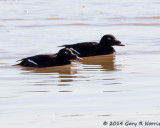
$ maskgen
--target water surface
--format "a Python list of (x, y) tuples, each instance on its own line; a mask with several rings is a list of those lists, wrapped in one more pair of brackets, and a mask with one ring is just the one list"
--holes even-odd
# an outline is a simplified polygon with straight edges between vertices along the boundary
[[(83, 128), (81, 127), (95, 128), (108, 127), (103, 125), (103, 121), (124, 121), (128, 120), (133, 121), (158, 121), (160, 116), (160, 106), (159, 95), (160, 88), (159, 73), (160, 69), (159, 65), (160, 61), (160, 39), (159, 35), (160, 29), (160, 2), (157, 0), (144, 0), (140, 1), (136, 0), (123, 0), (119, 1), (115, 0), (111, 1), (107, 0), (79, 1), (65, 0), (54, 1), (30, 0), (26, 1), (22, 0), (0, 0), (0, 31), (1, 33), (0, 44), (0, 125), (4, 128), (45, 128), (51, 128), (55, 127), (62, 128), (66, 127), (73, 128)], [(55, 53), (60, 49), (59, 45), (87, 41), (99, 41), (102, 35), (110, 33), (116, 36), (127, 47), (113, 47), (117, 50), (115, 55), (111, 55), (88, 57), (81, 61), (72, 61), (72, 64), (58, 67), (40, 68), (22, 68), (13, 66), (17, 60), (21, 58), (38, 54)]]

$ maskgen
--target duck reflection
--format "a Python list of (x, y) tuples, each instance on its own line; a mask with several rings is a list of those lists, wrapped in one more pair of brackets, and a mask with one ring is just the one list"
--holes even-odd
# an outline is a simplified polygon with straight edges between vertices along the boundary
[(102, 69), (106, 70), (107, 71), (112, 71), (116, 70), (116, 68), (114, 64), (115, 59), (114, 56), (115, 58), (114, 54), (109, 54), (111, 55), (103, 55), (99, 56), (87, 57), (83, 58), (83, 61), (81, 61), (82, 64), (89, 65), (100, 65)]
[(77, 72), (77, 71), (72, 69), (72, 67), (75, 67), (77, 65), (71, 64), (70, 65), (60, 66), (53, 67), (39, 68), (31, 68), (25, 67), (21, 69), (23, 70), (30, 71), (36, 73), (51, 73), (66, 74), (76, 74)]
[[(69, 86), (71, 81), (72, 83), (74, 80), (74, 78), (81, 78), (78, 76), (74, 76), (74, 74), (78, 74), (77, 63), (80, 64), (77, 62), (75, 63), (74, 61), (73, 64), (61, 66), (53, 67), (39, 68), (35, 68), (23, 67), (22, 70), (29, 71), (29, 72), (43, 75), (50, 75), (48, 76), (52, 79), (48, 81), (50, 82), (50, 81), (54, 81), (52, 82), (56, 83), (57, 86)], [(43, 81), (38, 83), (46, 83), (47, 81), (45, 80), (40, 80)], [(53, 85), (55, 85), (54, 83)], [(24, 75), (24, 72), (23, 73)]]
[[(55, 78), (49, 81), (54, 81), (54, 84), (55, 82), (57, 86), (65, 86), (72, 85), (74, 81), (83, 81), (90, 80), (90, 78), (87, 74), (91, 72), (92, 73), (93, 71), (93, 74), (98, 73), (103, 73), (109, 71), (115, 71), (116, 69), (116, 67), (114, 63), (115, 62), (115, 58), (114, 54), (109, 54), (111, 55), (94, 56), (90, 57), (84, 57), (82, 61), (72, 61), (72, 64), (68, 65), (54, 67), (38, 68), (22, 68), (22, 70), (29, 71), (35, 73), (37, 73), (43, 75), (49, 75), (51, 79), (52, 78)], [(46, 79), (45, 82), (43, 83), (46, 83)], [(98, 70), (101, 69), (103, 70)]]

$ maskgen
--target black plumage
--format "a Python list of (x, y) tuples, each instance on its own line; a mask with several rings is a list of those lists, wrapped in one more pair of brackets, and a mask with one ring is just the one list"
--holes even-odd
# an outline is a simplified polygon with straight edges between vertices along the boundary
[(122, 43), (113, 36), (114, 35), (109, 34), (108, 35), (104, 35), (101, 39), (99, 43), (95, 42), (86, 42), (74, 44), (64, 45), (63, 45), (59, 47), (64, 47), (69, 48), (76, 54), (81, 57), (94, 56), (99, 55), (103, 55), (110, 54), (115, 52), (114, 48), (111, 46), (126, 46), (122, 44), (120, 44)]
[(44, 67), (59, 66), (68, 64), (72, 63), (69, 61), (72, 59), (81, 59), (76, 55), (68, 48), (64, 48), (60, 50), (57, 54), (49, 55), (37, 55), (25, 58), (24, 58), (18, 61), (22, 61), (18, 64), (16, 65), (18, 65), (26, 67)]

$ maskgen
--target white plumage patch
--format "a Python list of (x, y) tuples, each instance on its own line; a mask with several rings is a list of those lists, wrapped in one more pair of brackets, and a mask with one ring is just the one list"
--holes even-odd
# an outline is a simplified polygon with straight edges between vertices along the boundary
[(70, 48), (70, 49), (79, 55), (81, 54), (76, 50), (72, 48)]
[(39, 65), (37, 63), (30, 59), (27, 60), (27, 61), (36, 65)]
[(111, 40), (110, 36), (109, 38), (108, 36), (108, 40)]
[(65, 50), (65, 54), (68, 54), (67, 50), (66, 52)]

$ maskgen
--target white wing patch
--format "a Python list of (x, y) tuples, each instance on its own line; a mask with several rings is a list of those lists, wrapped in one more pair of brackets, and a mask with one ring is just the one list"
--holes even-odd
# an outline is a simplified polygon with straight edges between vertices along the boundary
[(70, 49), (79, 55), (81, 54), (76, 50), (72, 48), (70, 48)]
[(37, 63), (30, 59), (27, 60), (27, 61), (36, 65), (39, 65)]

